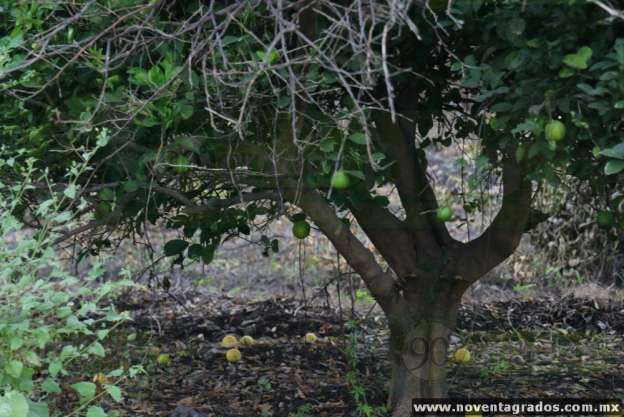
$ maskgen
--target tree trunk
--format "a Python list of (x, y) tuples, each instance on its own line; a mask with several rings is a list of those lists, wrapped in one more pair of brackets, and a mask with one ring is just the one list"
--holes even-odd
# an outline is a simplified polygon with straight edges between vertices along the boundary
[(412, 415), (412, 400), (420, 398), (443, 398), (447, 396), (446, 373), (446, 367), (450, 334), (456, 323), (456, 314), (459, 303), (445, 299), (439, 301), (434, 305), (422, 304), (415, 306), (407, 304), (396, 313), (389, 316), (391, 334), (390, 339), (390, 360), (392, 368), (392, 378), (389, 391), (388, 406), (392, 417), (408, 417)]

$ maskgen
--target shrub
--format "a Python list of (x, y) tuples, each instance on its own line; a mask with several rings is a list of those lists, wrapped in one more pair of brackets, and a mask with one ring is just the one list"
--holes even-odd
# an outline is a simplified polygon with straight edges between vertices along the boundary
[[(53, 410), (55, 398), (67, 394), (66, 390), (74, 390), (78, 399), (71, 416), (103, 417), (108, 415), (101, 406), (102, 400), (121, 401), (122, 395), (118, 383), (125, 378), (134, 376), (141, 368), (115, 369), (95, 377), (85, 375), (84, 363), (106, 357), (107, 351), (104, 342), (112, 331), (129, 318), (127, 314), (119, 313), (109, 301), (119, 289), (133, 285), (128, 278), (96, 285), (104, 270), (103, 264), (92, 265), (85, 277), (78, 277), (68, 272), (53, 245), (56, 231), (71, 224), (71, 215), (63, 210), (63, 198), (53, 192), (45, 193), (51, 197), (39, 209), (39, 215), (49, 220), (35, 229), (28, 227), (15, 215), (19, 210), (23, 194), (36, 188), (36, 184), (46, 181), (46, 173), (36, 168), (36, 161), (32, 159), (20, 161), (20, 154), (9, 156), (5, 150), (0, 150), (0, 273), (0, 390), (0, 417), (41, 417), (58, 414), (61, 410)], [(73, 187), (72, 179), (81, 173), (81, 166), (75, 166), (68, 186)], [(59, 189), (51, 184), (47, 191)], [(2, 182), (7, 178), (12, 180), (8, 183)]]

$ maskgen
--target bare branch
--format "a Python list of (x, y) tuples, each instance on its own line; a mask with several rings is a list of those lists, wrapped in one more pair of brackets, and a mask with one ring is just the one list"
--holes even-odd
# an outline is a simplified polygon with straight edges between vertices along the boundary
[(609, 3), (598, 0), (589, 0), (590, 3), (592, 3), (596, 5), (605, 11), (611, 16), (614, 18), (620, 19), (624, 20), (624, 10), (619, 10), (609, 4)]

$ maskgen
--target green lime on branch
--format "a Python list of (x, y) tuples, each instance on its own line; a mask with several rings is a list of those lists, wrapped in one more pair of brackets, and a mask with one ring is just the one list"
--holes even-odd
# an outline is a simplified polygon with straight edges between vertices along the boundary
[(443, 206), (445, 207), (441, 207), (436, 210), (436, 217), (439, 221), (443, 222), (447, 222), (450, 221), (453, 215), (453, 212), (451, 208), (447, 206)]
[(305, 221), (299, 221), (294, 223), (292, 228), (292, 232), (295, 237), (299, 239), (304, 239), (309, 236), (310, 232), (310, 224)]
[(337, 189), (344, 189), (350, 186), (350, 180), (348, 175), (345, 171), (341, 170), (336, 170), (331, 179), (331, 187)]
[(600, 228), (604, 229), (608, 229), (613, 226), (614, 222), (614, 216), (612, 212), (603, 210), (604, 211), (599, 211), (597, 217), (597, 223)]
[(180, 174), (184, 174), (189, 172), (190, 168), (189, 166), (190, 162), (186, 155), (178, 154), (169, 158), (169, 163), (173, 168), (176, 173)]
[(566, 127), (561, 121), (557, 120), (552, 120), (546, 124), (545, 129), (545, 135), (546, 139), (550, 142), (556, 142), (560, 141), (564, 138), (566, 131)]

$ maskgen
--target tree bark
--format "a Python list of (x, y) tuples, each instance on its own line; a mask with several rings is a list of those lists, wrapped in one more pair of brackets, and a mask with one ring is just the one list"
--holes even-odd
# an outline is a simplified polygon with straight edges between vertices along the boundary
[(412, 400), (420, 398), (443, 398), (447, 396), (446, 369), (450, 333), (455, 327), (459, 300), (452, 295), (441, 293), (431, 302), (422, 299), (429, 292), (422, 289), (418, 294), (410, 294), (421, 299), (417, 302), (404, 302), (396, 313), (388, 316), (390, 327), (390, 361), (392, 368), (392, 376), (388, 399), (388, 407), (392, 417), (408, 417), (412, 415)]

